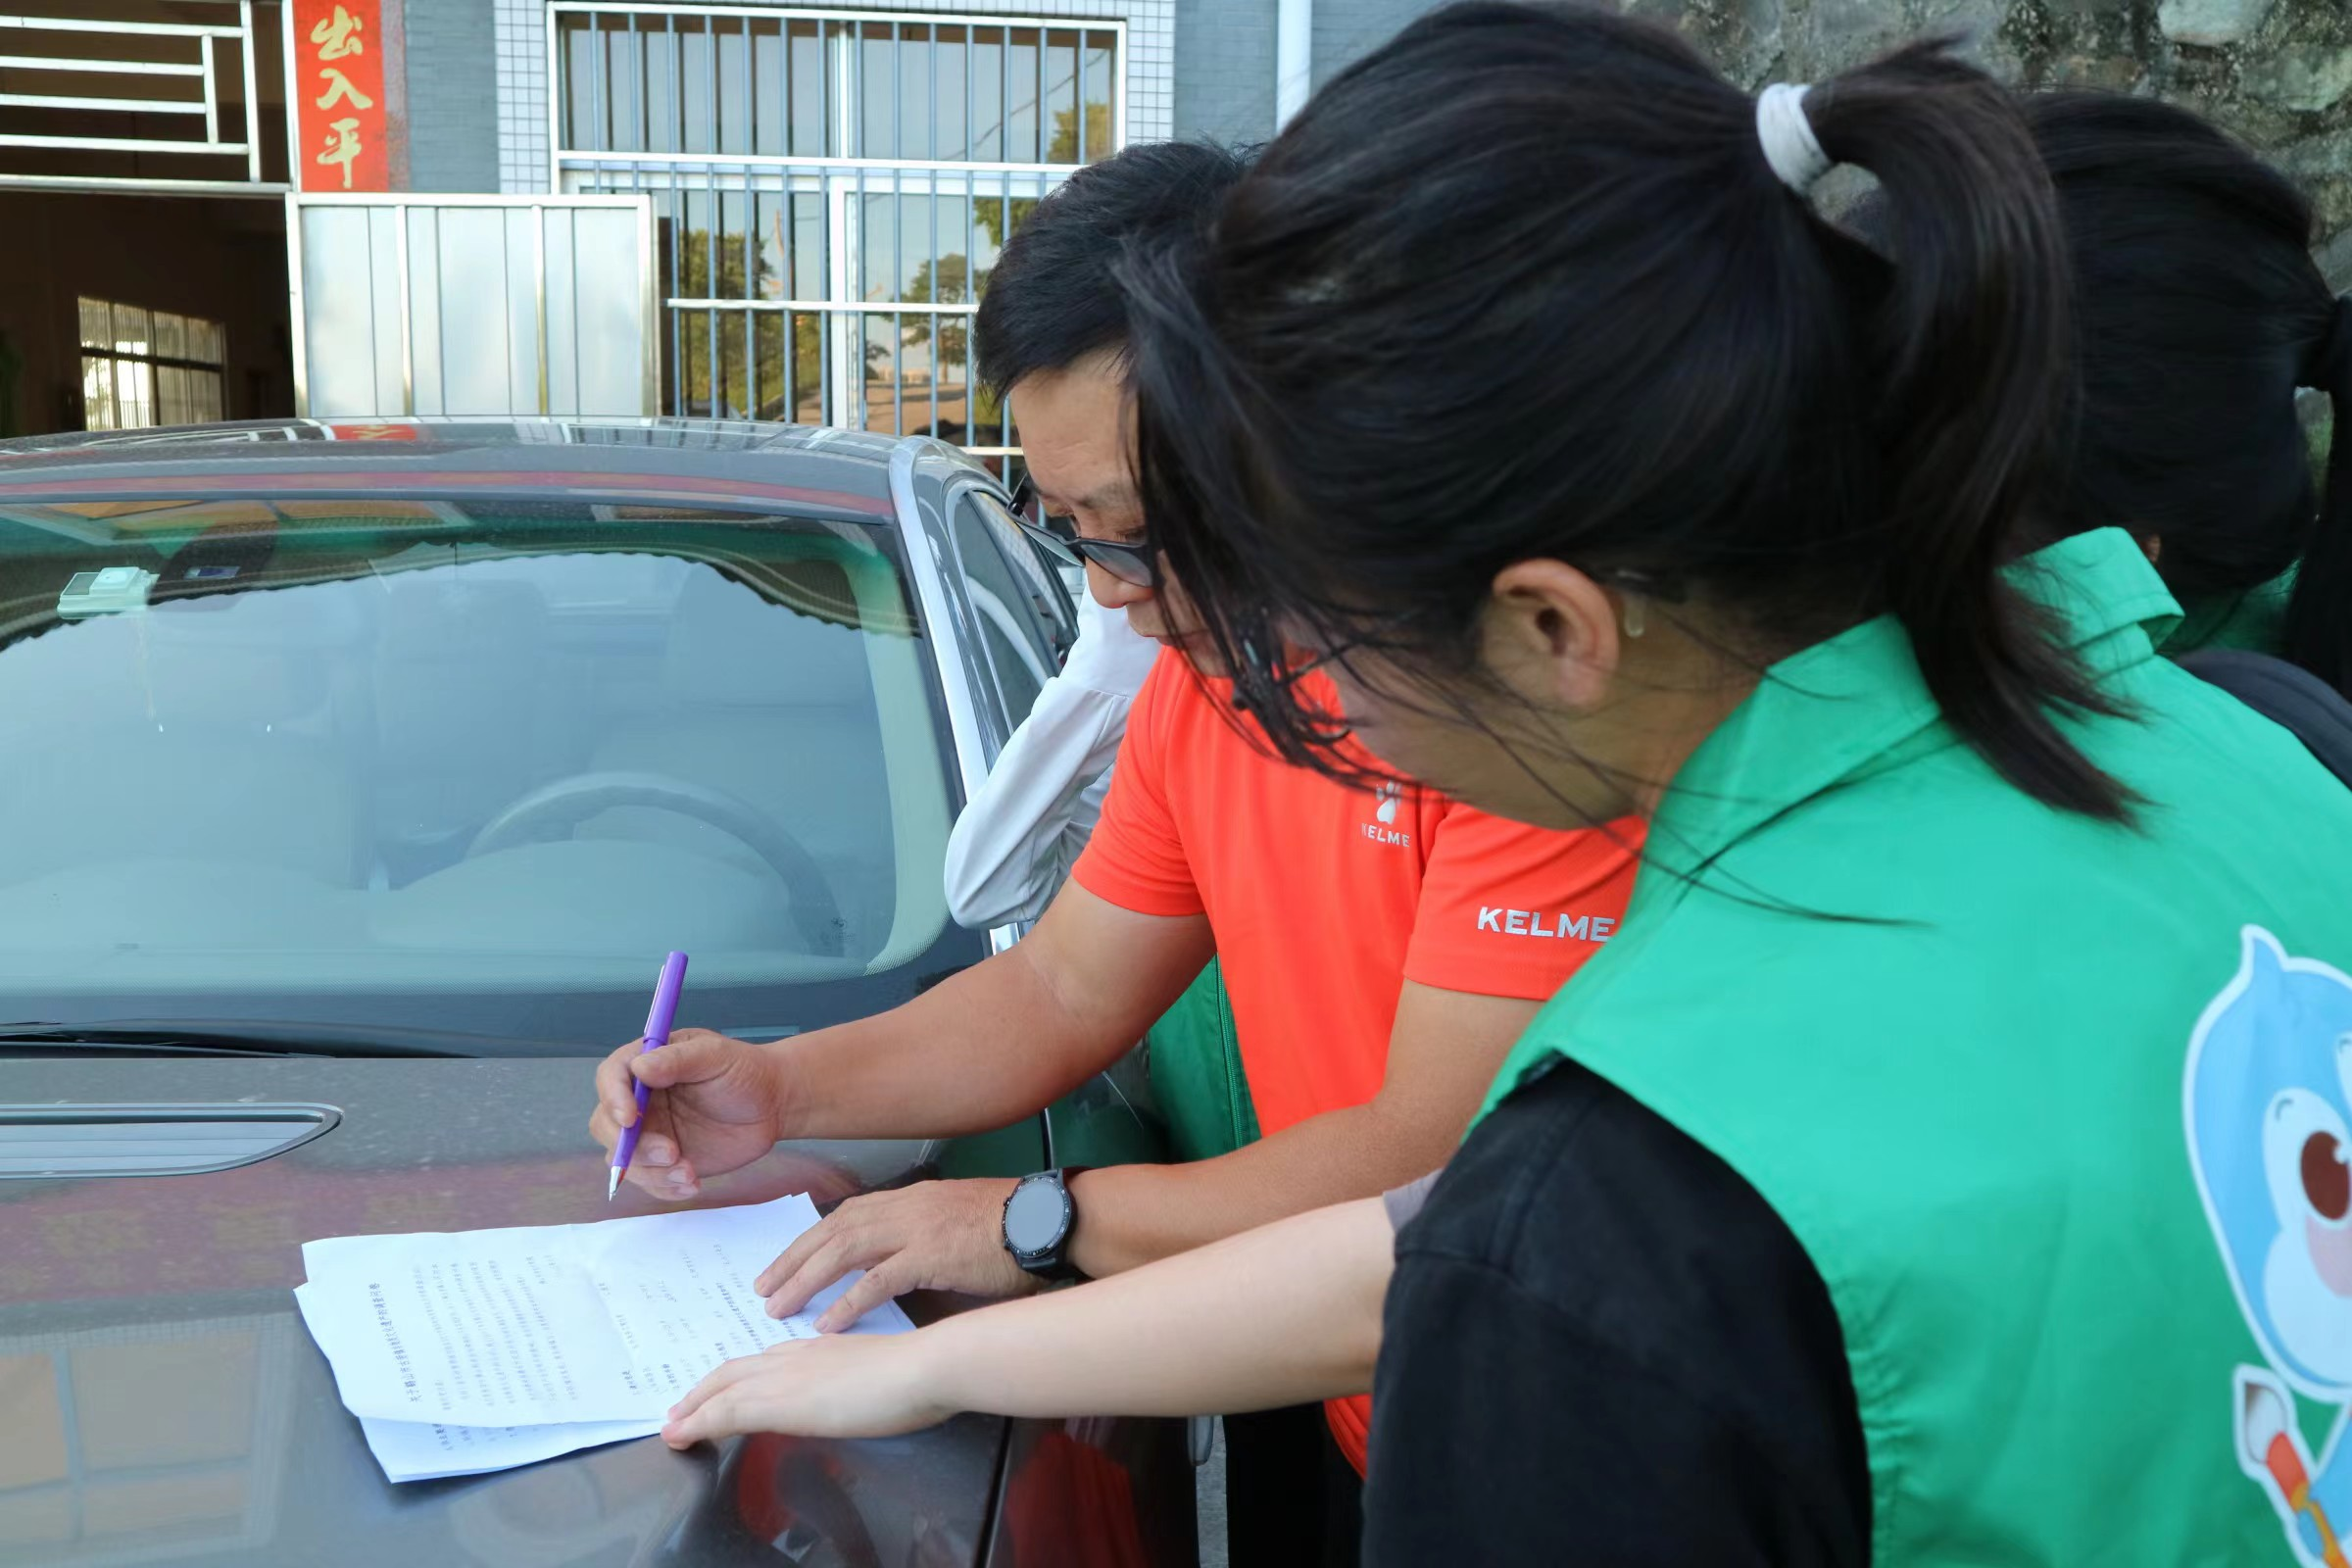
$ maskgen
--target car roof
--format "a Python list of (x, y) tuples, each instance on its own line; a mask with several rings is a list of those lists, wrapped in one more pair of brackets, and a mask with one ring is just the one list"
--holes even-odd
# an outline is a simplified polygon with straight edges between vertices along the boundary
[[(404, 486), (563, 492), (575, 489), (647, 498), (791, 504), (870, 518), (891, 516), (889, 459), (903, 438), (829, 427), (697, 419), (415, 418), (366, 420), (288, 419), (116, 432), (86, 432), (0, 441), (0, 501), (181, 493), (192, 483), (233, 480), (255, 488), (312, 494), (377, 491)], [(984, 471), (950, 445), (924, 438), (924, 457)]]

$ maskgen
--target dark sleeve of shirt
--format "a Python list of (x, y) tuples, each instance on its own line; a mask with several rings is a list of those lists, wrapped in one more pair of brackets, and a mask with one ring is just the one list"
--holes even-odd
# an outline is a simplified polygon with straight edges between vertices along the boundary
[(1608, 1567), (1867, 1564), (1871, 1514), (1868, 1467), (1839, 1322), (1808, 1254), (1761, 1197), (1718, 1158), (1605, 1080), (1565, 1060), (1512, 1096), (1478, 1127), (1440, 1178), (1422, 1213), (1400, 1231), (1375, 1385), (1364, 1564), (1377, 1568), (1443, 1563)]

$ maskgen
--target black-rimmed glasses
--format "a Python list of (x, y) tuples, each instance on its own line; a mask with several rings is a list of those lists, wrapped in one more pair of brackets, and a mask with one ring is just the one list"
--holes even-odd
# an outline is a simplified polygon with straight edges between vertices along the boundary
[(1079, 566), (1092, 563), (1119, 580), (1134, 586), (1154, 589), (1159, 588), (1158, 552), (1149, 543), (1133, 544), (1066, 535), (1033, 520), (1029, 514), (1037, 499), (1033, 482), (1025, 473), (1014, 489), (1009, 509), (1015, 521), (1026, 536), (1051, 558), (1065, 565)]

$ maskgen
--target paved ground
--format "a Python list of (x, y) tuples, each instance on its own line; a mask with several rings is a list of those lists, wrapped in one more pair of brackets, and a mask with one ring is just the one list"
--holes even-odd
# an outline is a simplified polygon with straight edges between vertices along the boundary
[(1215, 1425), (1215, 1439), (1209, 1460), (1197, 1469), (1197, 1498), (1200, 1540), (1200, 1561), (1202, 1568), (1228, 1568), (1225, 1496), (1225, 1453), (1221, 1418)]

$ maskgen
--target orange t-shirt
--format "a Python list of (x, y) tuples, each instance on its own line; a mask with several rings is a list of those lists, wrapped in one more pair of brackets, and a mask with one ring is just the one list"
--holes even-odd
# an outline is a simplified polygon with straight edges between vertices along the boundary
[[(1369, 1102), (1383, 1083), (1401, 981), (1453, 991), (1539, 1001), (1549, 998), (1613, 932), (1630, 896), (1641, 825), (1629, 820), (1609, 831), (1546, 831), (1494, 817), (1412, 785), (1366, 793), (1283, 763), (1236, 728), (1228, 682), (1201, 682), (1174, 652), (1163, 655), (1135, 701), (1101, 819), (1072, 875), (1088, 892), (1134, 912), (1172, 917), (1205, 913), (1215, 937), (1246, 1075), (1261, 1131), (1269, 1137), (1311, 1116)], [(1333, 1432), (1359, 1470), (1364, 1467), (1369, 1399), (1332, 1401)]]

